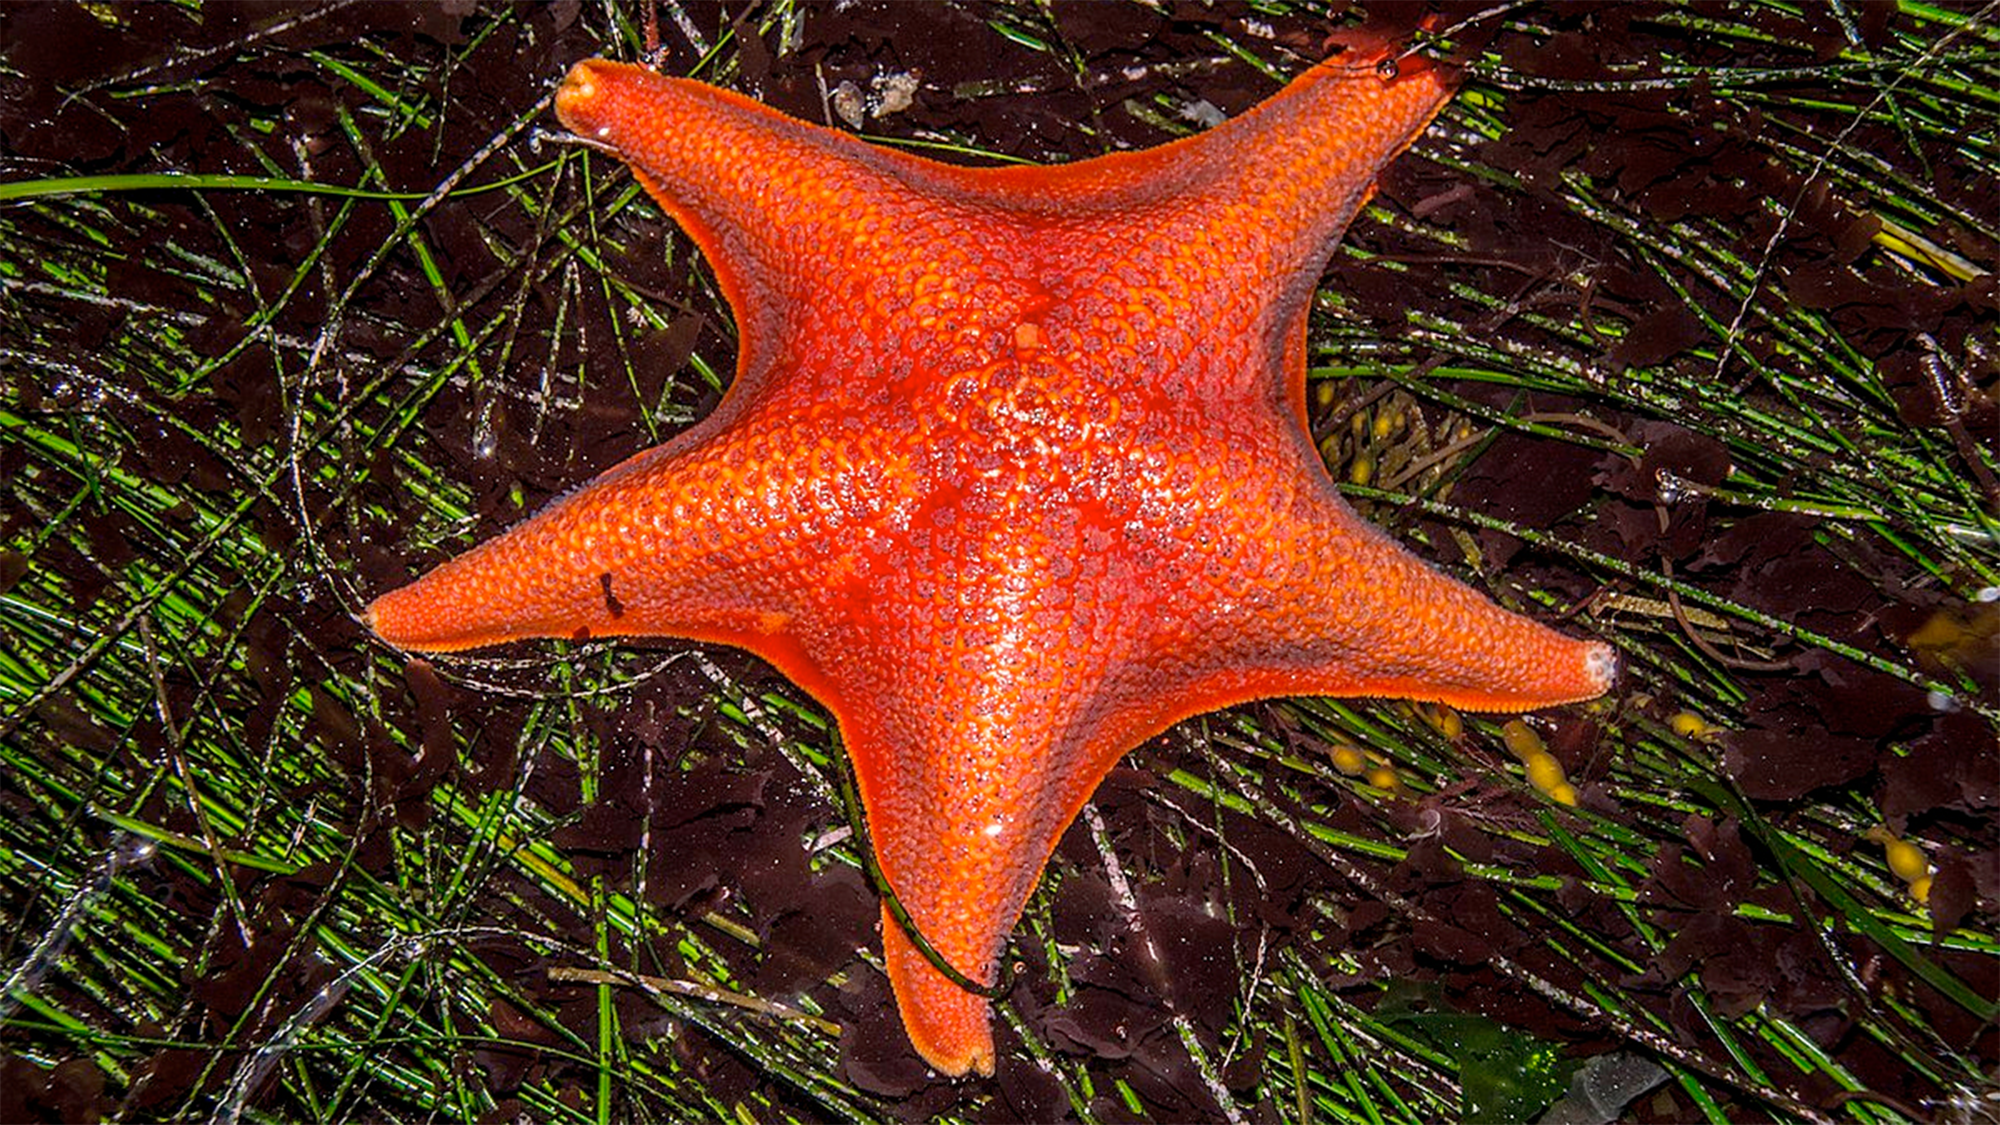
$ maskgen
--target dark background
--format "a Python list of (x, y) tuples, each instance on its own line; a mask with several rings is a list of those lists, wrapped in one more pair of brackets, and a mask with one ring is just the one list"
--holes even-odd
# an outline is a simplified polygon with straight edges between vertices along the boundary
[[(1582, 797), (1566, 811), (1523, 782), (1496, 725), (1387, 705), (1287, 700), (1202, 718), (1137, 749), (1064, 843), (1018, 933), (994, 1081), (934, 1083), (910, 1052), (878, 968), (874, 900), (856, 866), (821, 710), (750, 657), (677, 644), (535, 645), (409, 665), (355, 623), (358, 607), (701, 415), (727, 383), (735, 332), (706, 267), (613, 162), (563, 143), (545, 100), (570, 62), (642, 53), (646, 5), (381, 4), (0, 6), (0, 183), (171, 171), (210, 178), (168, 190), (107, 183), (0, 205), (0, 968), (12, 989), (0, 1031), (0, 1119), (649, 1117), (1281, 1120), (1539, 1112), (1580, 1059), (1631, 1050), (1672, 1067), (1666, 1086), (1609, 1100), (1627, 1120), (1952, 1114), (1995, 1064), (1995, 503), (1994, 26), (1985, 7), (1584, 4), (1449, 10), (1469, 89), (1395, 168), (1325, 279), (1312, 330), (1314, 432), (1364, 515), (1496, 598), (1619, 645), (1628, 673), (1612, 696), (1533, 720)], [(968, 3), (661, 5), (659, 62), (820, 122), (841, 83), (913, 75), (916, 101), (862, 130), (950, 161), (1067, 161), (1160, 142), (1270, 96), (1352, 13), (1343, 5)], [(608, 967), (822, 1014), (839, 1030), (731, 1004), (550, 976)], [(1886, 868), (1871, 829), (1913, 839), (1935, 871), (1926, 912)], [(223, 174), (405, 193), (395, 201), (220, 183)], [(1335, 748), (1356, 747), (1392, 788), (1341, 773)], [(1378, 27), (1414, 24), (1419, 8), (1372, 11)]]

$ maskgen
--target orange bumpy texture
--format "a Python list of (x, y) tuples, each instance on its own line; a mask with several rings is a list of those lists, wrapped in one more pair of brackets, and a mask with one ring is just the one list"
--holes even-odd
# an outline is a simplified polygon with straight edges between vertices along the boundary
[[(1362, 46), (1312, 68), (1256, 109), (1190, 140), (1060, 167), (963, 169), (876, 148), (708, 86), (602, 60), (578, 64), (556, 95), (562, 122), (616, 152), (707, 254), (740, 325), (741, 357), (732, 388), (711, 416), (667, 444), (638, 454), (520, 526), (374, 602), (367, 620), (388, 643), (436, 652), (535, 637), (661, 635), (738, 645), (767, 659), (834, 711), (857, 777), (880, 867), (917, 928), (964, 975), (986, 981), (1056, 841), (1121, 754), (1183, 718), (1246, 700), (1300, 694), (1404, 698), (1516, 711), (1597, 696), (1611, 681), (1610, 649), (1559, 635), (1436, 573), (1351, 512), (1328, 477), (1304, 428), (1305, 311), (1322, 267), (1384, 166), (1419, 134), (1451, 95), (1443, 69)], [(884, 910), (885, 961), (912, 1042), (943, 1073), (993, 1072), (989, 1006), (929, 964)]]

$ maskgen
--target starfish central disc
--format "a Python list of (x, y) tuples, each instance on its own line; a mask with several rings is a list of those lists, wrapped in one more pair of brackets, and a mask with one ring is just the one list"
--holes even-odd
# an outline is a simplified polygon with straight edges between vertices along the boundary
[[(1276, 97), (1203, 135), (1155, 149), (1056, 167), (965, 170), (872, 147), (711, 87), (601, 60), (577, 65), (555, 99), (563, 123), (614, 151), (707, 255), (741, 327), (736, 379), (713, 415), (668, 443), (633, 457), (522, 525), (374, 602), (367, 620), (389, 643), (434, 652), (536, 637), (659, 635), (738, 645), (767, 659), (834, 711), (854, 768), (881, 870), (918, 931), (964, 976), (991, 983), (998, 955), (1058, 838), (1123, 753), (1182, 718), (1245, 700), (1299, 694), (1409, 698), (1513, 711), (1594, 697), (1608, 687), (1614, 663), (1606, 646), (1566, 638), (1433, 571), (1352, 513), (1329, 480), (1303, 424), (1305, 312), (1320, 271), (1384, 165), (1418, 135), (1451, 94), (1445, 70), (1361, 46), (1307, 71)], [(935, 969), (884, 910), (884, 957), (912, 1043), (943, 1073), (993, 1072), (988, 1003)]]

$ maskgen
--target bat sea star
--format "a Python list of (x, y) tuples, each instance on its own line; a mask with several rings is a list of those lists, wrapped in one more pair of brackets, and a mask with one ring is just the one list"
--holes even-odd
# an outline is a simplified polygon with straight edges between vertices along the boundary
[[(972, 169), (929, 162), (786, 117), (734, 93), (604, 60), (576, 65), (556, 96), (566, 126), (616, 153), (707, 255), (741, 329), (734, 385), (709, 417), (662, 446), (637, 454), (516, 528), (372, 603), (366, 619), (388, 643), (437, 652), (537, 637), (666, 636), (740, 646), (769, 661), (833, 711), (855, 770), (880, 868), (917, 930), (964, 976), (985, 981), (1060, 835), (1123, 753), (1183, 718), (1252, 699), (1304, 694), (1406, 698), (1505, 712), (1591, 698), (1608, 689), (1615, 665), (1608, 646), (1564, 637), (1435, 572), (1354, 514), (1331, 482), (1304, 425), (1306, 307), (1323, 267), (1384, 166), (1415, 139), (1452, 94), (1449, 69), (1363, 42), (1310, 69), (1255, 109), (1186, 141), (1062, 166)], [(884, 909), (884, 957), (911, 1041), (942, 1073), (993, 1072), (989, 1004), (936, 969)]]

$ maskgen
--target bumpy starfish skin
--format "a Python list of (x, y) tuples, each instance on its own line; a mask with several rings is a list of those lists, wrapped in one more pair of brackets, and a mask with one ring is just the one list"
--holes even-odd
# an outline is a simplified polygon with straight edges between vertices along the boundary
[[(1381, 48), (1357, 48), (1313, 68), (1256, 109), (1188, 141), (1066, 166), (969, 170), (921, 160), (785, 117), (733, 93), (603, 60), (578, 64), (556, 96), (563, 123), (616, 152), (708, 256), (741, 328), (735, 385), (710, 417), (668, 443), (633, 457), (527, 522), (374, 602), (367, 618), (387, 642), (438, 652), (531, 637), (661, 635), (738, 645), (765, 658), (834, 711), (856, 774), (881, 869), (918, 929), (963, 974), (985, 982), (1056, 841), (1121, 754), (1183, 718), (1246, 700), (1300, 694), (1410, 698), (1487, 710), (1521, 710), (1597, 696), (1610, 684), (1612, 653), (1509, 613), (1431, 569), (1354, 515), (1329, 480), (1303, 423), (1306, 306), (1322, 267), (1383, 166), (1415, 138), (1450, 95), (1443, 71), (1412, 60), (1390, 75)], [(988, 1003), (935, 970), (884, 910), (884, 954), (912, 1042), (940, 1072), (993, 1071)]]

